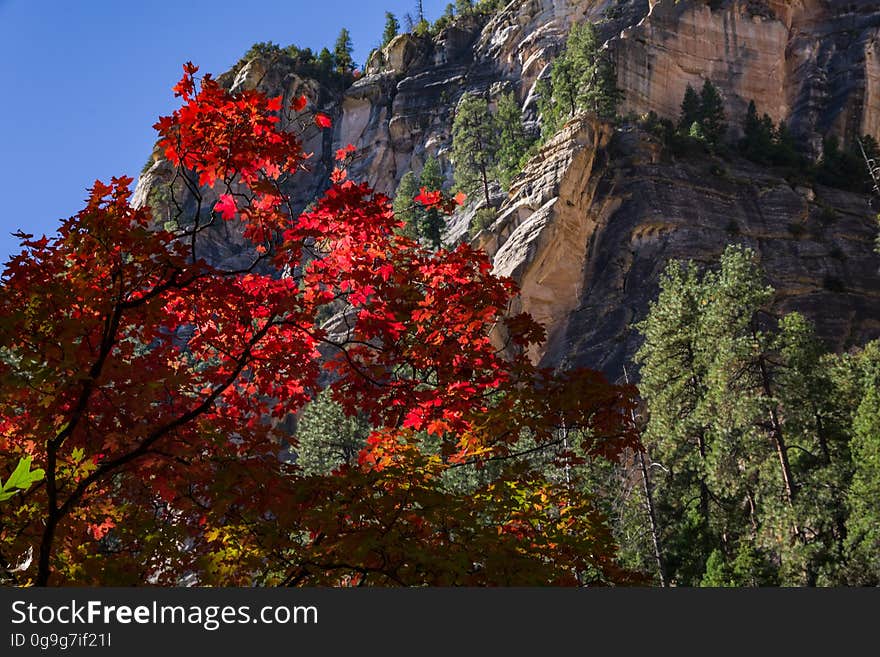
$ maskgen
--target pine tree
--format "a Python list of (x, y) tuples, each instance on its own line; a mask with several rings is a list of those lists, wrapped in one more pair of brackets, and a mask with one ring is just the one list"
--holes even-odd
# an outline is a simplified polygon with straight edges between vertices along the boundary
[(385, 12), (385, 26), (383, 34), (382, 47), (386, 46), (398, 35), (400, 28), (400, 24), (395, 15), (390, 12)]
[(772, 155), (773, 163), (782, 166), (796, 167), (801, 168), (804, 164), (804, 159), (798, 152), (796, 139), (789, 129), (785, 121), (780, 121), (775, 131)]
[(522, 120), (522, 113), (519, 105), (513, 93), (505, 93), (498, 99), (496, 114), (496, 123), (499, 131), (497, 165), (496, 176), (505, 190), (509, 189), (512, 180), (521, 170), (521, 164), (533, 141), (526, 133)]
[(411, 170), (403, 176), (398, 186), (393, 203), (394, 215), (404, 223), (403, 233), (412, 239), (419, 240), (438, 249), (442, 243), (442, 235), (445, 228), (445, 220), (438, 208), (426, 208), (413, 200), (423, 187), (430, 191), (442, 190), (445, 182), (438, 159), (428, 156), (420, 176), (416, 176)]
[(623, 99), (623, 91), (617, 87), (617, 69), (604, 51), (599, 59), (595, 76), (595, 82), (591, 87), (586, 97), (588, 104), (597, 115), (603, 119), (610, 120), (617, 116), (619, 106)]
[(333, 54), (325, 47), (319, 52), (317, 63), (318, 63), (319, 77), (322, 81), (326, 81), (330, 79), (333, 73), (335, 66), (335, 60)]
[(595, 74), (595, 61), (598, 55), (598, 40), (591, 23), (574, 25), (567, 39), (564, 51), (554, 64), (552, 80), (553, 84), (554, 96), (562, 107), (567, 118), (574, 116), (587, 98), (588, 86)]
[[(701, 353), (706, 366), (707, 394), (705, 417), (710, 418), (710, 475), (728, 508), (747, 509), (746, 514), (732, 514), (725, 530), (727, 536), (771, 535), (787, 537), (784, 546), (804, 542), (804, 533), (796, 508), (801, 482), (793, 470), (790, 453), (791, 436), (785, 423), (785, 412), (780, 403), (779, 382), (776, 375), (781, 364), (775, 356), (776, 338), (772, 325), (764, 327), (761, 321), (762, 312), (769, 304), (774, 292), (764, 281), (752, 251), (730, 246), (722, 255), (720, 271), (707, 272), (703, 279), (704, 292), (709, 300), (700, 321)], [(792, 576), (788, 583), (803, 583), (804, 565), (799, 555), (784, 551), (780, 544), (776, 553), (784, 560), (783, 569)]]
[(692, 123), (688, 132), (688, 135), (691, 139), (706, 143), (707, 139), (703, 126), (700, 122), (696, 121)]
[(491, 204), (489, 188), (490, 177), (495, 165), (495, 160), (498, 148), (497, 142), (498, 138), (494, 117), (489, 110), (488, 101), (482, 96), (466, 94), (459, 103), (453, 125), (453, 139), (452, 158), (455, 166), (454, 177), (456, 189), (469, 194), (482, 190), (487, 205)]
[(358, 452), (364, 447), (366, 438), (371, 430), (369, 423), (359, 418), (346, 416), (341, 406), (333, 400), (328, 392), (324, 391), (305, 407), (299, 419), (294, 448), (296, 455), (296, 464), (308, 475), (327, 475), (343, 464), (355, 465)]
[(673, 261), (661, 277), (659, 298), (651, 306), (647, 319), (636, 327), (645, 340), (635, 359), (641, 366), (640, 393), (648, 404), (650, 419), (642, 439), (652, 459), (662, 467), (662, 473), (654, 481), (667, 573), (671, 580), (686, 585), (698, 584), (703, 575), (712, 546), (718, 542), (712, 535), (710, 525), (710, 505), (712, 497), (707, 480), (707, 422), (701, 415), (707, 392), (704, 362), (700, 359), (699, 326), (704, 295), (698, 270), (693, 263), (683, 265)]
[(846, 505), (845, 492), (852, 478), (852, 461), (850, 453), (852, 395), (841, 396), (835, 391), (834, 362), (838, 357), (828, 355), (814, 333), (812, 325), (800, 313), (789, 313), (778, 322), (772, 362), (779, 364), (771, 372), (787, 436), (791, 469), (798, 482), (799, 489), (793, 512), (805, 535), (803, 540), (781, 550), (782, 565), (790, 564), (791, 574), (782, 573), (796, 580), (803, 575), (821, 585), (837, 584), (844, 580), (846, 526)]
[(679, 128), (683, 133), (688, 133), (694, 123), (699, 123), (701, 119), (701, 114), (700, 97), (692, 86), (688, 84), (686, 89), (681, 107), (679, 123)]
[[(434, 207), (421, 210), (418, 220), (418, 236), (436, 249), (442, 245), (442, 235), (445, 228), (445, 221), (438, 208)], [(443, 177), (439, 161), (433, 157), (429, 156), (425, 163), (420, 176), (420, 186), (430, 191), (442, 190), (445, 181)]]
[[(862, 193), (870, 192), (874, 183), (868, 172), (863, 155), (857, 141), (854, 140), (843, 146), (837, 136), (831, 135), (823, 141), (823, 151), (817, 172), (817, 181), (823, 184)], [(876, 141), (870, 135), (864, 135), (861, 139), (869, 158), (877, 159)]]
[(612, 119), (616, 114), (621, 98), (621, 93), (616, 84), (616, 71), (611, 61), (603, 50), (594, 26), (590, 23), (586, 23), (573, 29), (567, 45), (572, 51), (573, 62), (577, 73), (578, 86), (576, 98), (577, 107), (592, 112), (603, 119)]
[(710, 81), (706, 79), (700, 94), (700, 122), (707, 140), (713, 146), (718, 145), (724, 137), (727, 127), (723, 100), (717, 89)]
[(353, 46), (350, 34), (346, 28), (342, 28), (336, 42), (334, 50), (334, 61), (338, 72), (342, 74), (347, 74), (351, 72), (355, 69), (355, 64), (352, 56)]
[(774, 133), (772, 119), (765, 113), (762, 118), (758, 114), (754, 99), (749, 104), (746, 116), (743, 123), (743, 138), (740, 144), (741, 150), (748, 159), (760, 163), (767, 163), (774, 155)]
[[(560, 106), (555, 102), (552, 78), (544, 78), (538, 80), (536, 84), (536, 91), (538, 99), (538, 108), (540, 116), (542, 141), (546, 141), (560, 130), (563, 124), (563, 118), (561, 115)], [(554, 66), (558, 63), (558, 59)]]
[(855, 471), (848, 494), (848, 503), (850, 514), (847, 524), (847, 543), (852, 559), (852, 583), (876, 586), (880, 583), (880, 343), (874, 342), (868, 345), (858, 359), (860, 374), (862, 394), (853, 422), (852, 454)]
[(463, 16), (470, 15), (473, 11), (473, 0), (456, 0), (455, 6), (457, 16)]
[(396, 218), (404, 223), (403, 233), (413, 239), (418, 239), (420, 209), (413, 199), (419, 194), (420, 188), (419, 181), (414, 172), (408, 171), (402, 178), (398, 185), (393, 203), (393, 208)]
[(602, 49), (594, 26), (590, 23), (574, 25), (562, 53), (554, 61), (549, 84), (545, 84), (541, 91), (542, 133), (546, 139), (580, 110), (590, 111), (605, 119), (614, 118), (623, 95), (616, 85), (616, 73), (613, 63)]
[(777, 320), (765, 311), (774, 295), (750, 250), (730, 246), (722, 256), (720, 269), (702, 273), (693, 265), (671, 264), (662, 278), (660, 295), (638, 328), (646, 340), (636, 357), (642, 366), (640, 390), (651, 414), (643, 439), (647, 450), (663, 470), (653, 474), (660, 523), (671, 580), (683, 584), (731, 582), (738, 586), (780, 583), (791, 585), (835, 584), (845, 580), (846, 536), (845, 492), (853, 474), (848, 450), (853, 400), (859, 384), (847, 383), (847, 360), (825, 354), (807, 321), (795, 312)]

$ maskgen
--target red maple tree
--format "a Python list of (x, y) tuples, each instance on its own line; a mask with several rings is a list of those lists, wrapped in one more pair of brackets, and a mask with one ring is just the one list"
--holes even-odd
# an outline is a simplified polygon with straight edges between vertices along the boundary
[[(148, 208), (132, 207), (129, 178), (94, 183), (87, 205), (51, 238), (22, 235), (23, 250), (7, 263), (0, 292), (0, 471), (11, 470), (23, 456), (45, 470), (45, 479), (0, 505), (0, 563), (12, 565), (32, 551), (34, 565), (7, 569), (6, 578), (20, 584), (177, 584), (183, 580), (224, 585), (277, 584), (568, 584), (629, 581), (631, 576), (616, 565), (614, 545), (606, 524), (583, 489), (515, 458), (518, 441), (527, 434), (535, 451), (560, 445), (559, 430), (580, 431), (582, 454), (612, 460), (639, 444), (629, 419), (632, 390), (610, 385), (596, 372), (580, 371), (558, 376), (535, 368), (523, 355), (527, 346), (543, 339), (543, 330), (527, 315), (506, 315), (516, 284), (492, 274), (487, 256), (466, 245), (434, 252), (401, 235), (388, 198), (335, 172), (335, 183), (311, 211), (295, 215), (279, 181), (304, 165), (300, 138), (282, 127), (283, 101), (252, 90), (233, 95), (189, 63), (176, 89), (183, 107), (156, 123), (162, 150), (197, 203), (188, 220), (172, 231), (157, 227)], [(286, 441), (295, 441), (283, 423), (324, 389), (349, 413), (366, 416), (374, 429), (356, 463), (310, 477), (278, 455)], [(198, 237), (214, 223), (237, 220), (253, 247), (251, 264), (236, 270), (222, 270), (198, 257)], [(463, 496), (443, 486), (444, 473), (463, 464), (501, 463), (500, 475)], [(329, 306), (341, 311), (343, 330), (320, 321)], [(424, 189), (421, 202), (448, 205), (455, 201)], [(298, 97), (288, 109), (300, 113), (307, 103)], [(317, 114), (317, 126), (330, 128), (329, 116)], [(441, 446), (427, 450), (426, 436)]]

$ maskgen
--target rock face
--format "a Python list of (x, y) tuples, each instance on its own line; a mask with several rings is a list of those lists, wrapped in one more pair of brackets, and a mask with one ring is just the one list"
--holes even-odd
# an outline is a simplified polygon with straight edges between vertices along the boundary
[[(403, 34), (370, 58), (363, 77), (346, 90), (325, 88), (298, 75), (286, 62), (256, 59), (219, 79), (232, 89), (257, 87), (288, 99), (303, 93), (334, 119), (334, 131), (305, 133), (305, 148), (314, 152), (310, 172), (297, 177), (290, 190), (298, 210), (325, 190), (334, 150), (351, 143), (358, 149), (350, 174), (391, 195), (407, 170), (419, 172), (428, 155), (437, 157), (451, 182), (451, 128), (457, 103), (465, 92), (487, 93), (490, 99), (509, 89), (518, 94), (527, 126), (538, 127), (536, 82), (547, 74), (573, 22), (594, 21), (615, 62), (625, 99), (622, 111), (676, 118), (687, 83), (697, 87), (708, 78), (722, 91), (733, 132), (750, 99), (776, 120), (786, 120), (807, 151), (817, 153), (824, 136), (880, 135), (880, 5), (874, 0), (516, 0), (490, 18), (464, 17), (432, 39)], [(865, 197), (824, 188), (794, 188), (780, 175), (738, 159), (722, 163), (708, 158), (665, 161), (658, 143), (636, 129), (625, 132), (584, 117), (569, 124), (528, 165), (507, 195), (498, 194), (499, 219), (475, 239), (493, 255), (497, 272), (515, 277), (524, 289), (520, 304), (547, 326), (549, 341), (531, 355), (551, 365), (601, 367), (616, 377), (637, 346), (630, 324), (644, 316), (669, 257), (712, 262), (729, 242), (742, 242), (755, 248), (778, 291), (779, 310), (802, 309), (838, 349), (880, 335), (879, 258), (871, 251), (877, 223)], [(207, 253), (217, 262), (236, 263), (248, 256), (233, 226), (210, 236)], [(143, 204), (170, 172), (160, 160), (141, 179), (136, 197)], [(452, 221), (450, 240), (466, 239), (473, 206)]]
[(654, 0), (649, 15), (637, 25), (627, 28), (610, 44), (618, 65), (619, 85), (626, 93), (625, 110), (641, 113), (653, 110), (662, 116), (676, 116), (687, 84), (698, 88), (708, 78), (723, 92), (730, 116), (743, 116), (748, 102), (753, 98), (761, 114), (766, 112), (777, 121), (786, 120), (796, 133), (809, 140), (813, 151), (818, 153), (822, 137), (831, 133), (843, 139), (880, 132), (880, 44), (880, 8), (875, 0), (844, 2), (821, 0), (743, 0), (703, 2), (677, 2), (673, 0)]
[(610, 126), (580, 119), (568, 125), (542, 150), (541, 157), (532, 160), (501, 207), (501, 213), (495, 224), (478, 236), (479, 244), (492, 255), (496, 274), (512, 277), (519, 282), (522, 292), (515, 312), (527, 311), (548, 330), (548, 342), (531, 353), (533, 360), (539, 360), (545, 355), (548, 346), (556, 344), (564, 335), (568, 318), (577, 307), (584, 292), (583, 270), (587, 259), (587, 248), (607, 209), (596, 199), (597, 187), (602, 178), (603, 161), (614, 132)]
[(834, 349), (843, 349), (880, 336), (880, 257), (875, 253), (876, 215), (863, 196), (829, 188), (791, 185), (786, 179), (742, 159), (719, 160), (710, 156), (691, 157), (683, 161), (667, 161), (656, 138), (636, 129), (614, 131), (608, 126), (584, 117), (569, 124), (541, 153), (545, 166), (528, 168), (504, 205), (490, 237), (480, 235), (482, 242), (493, 255), (497, 272), (519, 279), (523, 292), (520, 304), (550, 328), (549, 341), (535, 356), (549, 365), (598, 367), (617, 379), (640, 344), (632, 325), (645, 317), (651, 300), (657, 296), (659, 276), (670, 259), (691, 259), (708, 265), (716, 262), (728, 243), (744, 244), (754, 250), (777, 292), (774, 311), (800, 311), (816, 322), (819, 335)]

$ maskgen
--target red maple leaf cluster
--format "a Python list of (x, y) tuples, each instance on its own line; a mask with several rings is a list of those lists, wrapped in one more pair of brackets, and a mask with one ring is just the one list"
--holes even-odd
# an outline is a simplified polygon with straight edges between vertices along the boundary
[[(580, 433), (583, 453), (613, 459), (639, 445), (629, 418), (632, 391), (610, 385), (595, 371), (558, 376), (534, 368), (523, 349), (544, 336), (530, 316), (507, 316), (517, 285), (492, 273), (488, 257), (468, 246), (432, 251), (403, 236), (388, 198), (342, 176), (309, 212), (294, 214), (282, 184), (305, 160), (299, 136), (281, 126), (282, 101), (251, 90), (232, 94), (189, 64), (176, 90), (183, 107), (156, 123), (163, 152), (193, 196), (213, 199), (210, 208), (224, 222), (238, 218), (257, 255), (253, 266), (231, 272), (205, 263), (195, 253), (199, 237), (211, 225), (197, 216), (178, 232), (158, 229), (148, 208), (133, 207), (127, 177), (93, 185), (87, 206), (49, 239), (24, 236), (23, 251), (8, 262), (0, 291), (0, 472), (26, 454), (47, 471), (44, 481), (5, 503), (0, 526), (0, 553), (7, 561), (35, 547), (38, 557), (21, 581), (88, 584), (177, 583), (183, 573), (196, 573), (200, 582), (224, 584), (452, 584), (579, 583), (579, 573), (590, 572), (606, 581), (626, 581), (628, 576), (615, 565), (613, 541), (584, 491), (557, 482), (512, 456), (525, 433), (537, 448), (558, 446), (560, 429)], [(374, 429), (357, 461), (324, 476), (308, 476), (278, 455), (286, 444), (297, 447), (288, 422), (324, 389), (350, 414), (366, 417)], [(451, 492), (442, 483), (450, 468), (509, 460), (512, 466), (467, 495)], [(451, 210), (463, 201), (424, 189), (417, 201)], [(330, 118), (318, 113), (315, 124), (329, 129)], [(302, 112), (307, 102), (298, 97), (289, 109)], [(341, 320), (327, 325), (328, 308)], [(342, 161), (355, 150), (340, 149)]]

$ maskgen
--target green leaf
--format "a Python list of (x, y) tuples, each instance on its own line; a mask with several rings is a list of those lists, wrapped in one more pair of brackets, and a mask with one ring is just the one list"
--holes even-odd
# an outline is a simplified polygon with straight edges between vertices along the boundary
[(30, 470), (32, 457), (23, 457), (20, 461), (4, 485), (0, 479), (0, 501), (6, 501), (21, 490), (27, 490), (34, 483), (42, 480), (45, 475), (45, 471), (41, 469)]

